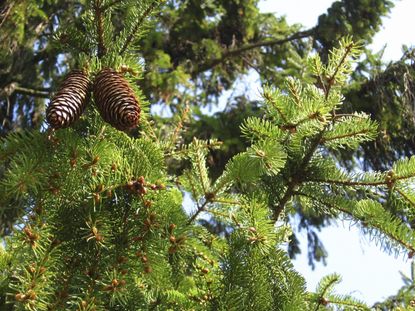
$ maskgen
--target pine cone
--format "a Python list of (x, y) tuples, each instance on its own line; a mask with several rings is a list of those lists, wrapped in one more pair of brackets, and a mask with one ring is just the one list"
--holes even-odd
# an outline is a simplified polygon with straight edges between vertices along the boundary
[(141, 109), (138, 101), (133, 91), (124, 77), (112, 69), (103, 69), (97, 76), (95, 80), (93, 90), (95, 103), (103, 119), (119, 130), (125, 130), (133, 128), (137, 126), (140, 118), (140, 113)]
[(86, 74), (80, 70), (72, 70), (65, 78), (60, 88), (51, 101), (46, 111), (46, 118), (51, 127), (55, 129), (64, 128), (69, 126), (80, 117), (85, 109), (90, 97), (90, 88), (91, 84)]

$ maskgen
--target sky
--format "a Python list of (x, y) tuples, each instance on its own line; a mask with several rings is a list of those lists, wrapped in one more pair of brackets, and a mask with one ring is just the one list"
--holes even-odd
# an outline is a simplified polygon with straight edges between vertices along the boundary
[[(320, 278), (325, 275), (336, 272), (342, 275), (343, 281), (337, 288), (337, 292), (341, 294), (350, 294), (371, 304), (395, 294), (402, 284), (400, 271), (410, 276), (410, 261), (402, 255), (396, 256), (384, 253), (376, 243), (369, 238), (361, 235), (357, 226), (347, 222), (338, 222), (336, 226), (332, 226), (321, 231), (320, 236), (328, 252), (327, 267), (319, 263), (314, 271), (307, 265), (306, 249), (294, 262), (295, 268), (305, 276), (309, 290), (314, 290)], [(402, 44), (415, 45), (415, 37), (412, 32), (415, 28), (415, 20), (413, 16), (415, 9), (415, 0), (401, 0), (395, 2), (395, 6), (388, 17), (384, 18), (382, 30), (374, 37), (374, 41), (369, 47), (378, 52), (385, 45), (384, 61), (398, 60), (402, 55)], [(315, 26), (319, 15), (325, 13), (333, 0), (262, 0), (259, 6), (262, 12), (272, 12), (278, 15), (285, 15), (289, 24), (296, 23), (303, 24), (305, 29)], [(306, 246), (306, 232), (300, 233), (302, 245)], [(245, 78), (254, 82), (255, 76)]]

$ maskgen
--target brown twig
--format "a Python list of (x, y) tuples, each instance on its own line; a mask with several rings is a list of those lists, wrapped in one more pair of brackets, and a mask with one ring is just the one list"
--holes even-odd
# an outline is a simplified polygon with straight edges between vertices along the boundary
[(18, 84), (19, 83), (13, 82), (15, 83), (11, 83), (4, 88), (0, 93), (0, 96), (4, 95), (9, 96), (13, 94), (13, 93), (17, 93), (25, 95), (33, 96), (34, 97), (49, 98), (50, 96), (50, 89), (46, 88), (37, 89), (35, 88), (23, 87)]
[(3, 24), (4, 24), (7, 19), (9, 15), (12, 10), (14, 4), (12, 1), (3, 11), (2, 13), (1, 11), (2, 18), (0, 22), (0, 28), (1, 28)]
[(205, 201), (201, 206), (199, 206), (197, 210), (191, 217), (188, 221), (187, 223), (188, 225), (192, 223), (197, 217), (201, 212), (205, 211), (206, 207), (209, 202), (206, 198)]
[(97, 0), (95, 1), (94, 2), (95, 18), (96, 24), (97, 37), (98, 47), (98, 58), (102, 58), (106, 53), (106, 48), (104, 44), (104, 27), (103, 14), (102, 16), (103, 10), (101, 6), (101, 0)]
[(263, 41), (258, 42), (246, 45), (238, 48), (229, 50), (223, 53), (221, 57), (206, 61), (206, 62), (201, 64), (197, 66), (195, 70), (191, 72), (192, 75), (196, 75), (200, 73), (210, 69), (224, 62), (226, 59), (237, 56), (247, 51), (260, 47), (279, 45), (295, 40), (304, 38), (312, 36), (314, 34), (315, 28), (304, 31), (298, 32), (284, 39), (269, 40)]
[(365, 129), (359, 131), (336, 136), (325, 138), (322, 139), (321, 143), (323, 143), (323, 144), (329, 141), (335, 140), (337, 139), (341, 139), (354, 136), (361, 134), (365, 134), (369, 132), (369, 130)]
[(335, 79), (338, 72), (339, 72), (340, 68), (346, 60), (354, 45), (354, 43), (350, 43), (346, 48), (346, 50), (335, 70), (333, 74), (327, 79), (327, 89), (325, 89), (325, 97), (327, 101), (332, 85), (334, 84), (334, 79)]
[(292, 175), (297, 177), (293, 178), (288, 182), (286, 191), (276, 207), (274, 209), (273, 220), (277, 221), (286, 204), (293, 195), (294, 191), (298, 185), (302, 183), (303, 181), (301, 176), (303, 176), (308, 164), (319, 145), (327, 127), (326, 125), (323, 130), (316, 136), (312, 142), (310, 147), (294, 174)]
[(141, 17), (137, 22), (128, 36), (126, 40), (121, 48), (119, 53), (122, 54), (125, 52), (130, 44), (139, 28), (143, 23), (146, 17), (150, 15), (150, 14), (157, 6), (159, 1), (158, 0), (154, 0), (150, 5), (145, 11)]

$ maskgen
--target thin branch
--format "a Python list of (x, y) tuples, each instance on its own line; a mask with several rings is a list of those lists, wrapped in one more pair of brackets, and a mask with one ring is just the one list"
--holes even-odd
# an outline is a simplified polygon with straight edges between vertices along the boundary
[(206, 207), (209, 202), (205, 197), (205, 202), (200, 206), (199, 206), (197, 210), (191, 217), (188, 221), (187, 223), (188, 225), (192, 223), (197, 217), (201, 212), (205, 211)]
[(35, 97), (48, 98), (50, 97), (50, 93), (46, 91), (42, 90), (32, 89), (18, 86), (15, 88), (15, 92), (26, 95), (34, 96)]
[[(334, 300), (330, 300), (326, 299), (327, 300), (327, 304), (333, 304), (341, 306), (350, 306), (355, 308), (358, 309), (358, 310), (363, 308), (361, 304), (353, 302), (341, 301)], [(365, 309), (367, 309), (366, 307)]]
[[(295, 192), (296, 195), (301, 195), (309, 198), (329, 207), (331, 207), (354, 218), (362, 222), (366, 221), (364, 219), (360, 219), (350, 211), (342, 208), (331, 203), (325, 201), (320, 198), (316, 197), (312, 195), (300, 192)], [(415, 248), (411, 245), (395, 236), (389, 233), (385, 232), (380, 228), (373, 224), (368, 224), (372, 227), (378, 229), (384, 233), (382, 234), (384, 234), (392, 240), (396, 241), (407, 249), (413, 252), (415, 252)]]
[(49, 98), (51, 94), (50, 93), (50, 89), (46, 88), (35, 88), (23, 87), (18, 84), (15, 82), (8, 84), (0, 93), (0, 97), (2, 95), (10, 96), (14, 93), (18, 93), (20, 94), (32, 96), (34, 97)]
[(342, 114), (335, 114), (337, 115), (333, 116), (333, 119), (337, 119), (336, 120), (341, 118), (348, 117), (352, 117), (356, 118), (365, 119), (366, 121), (367, 117), (368, 116), (364, 116), (356, 114), (349, 114), (346, 113)]
[(273, 103), (273, 107), (277, 110), (281, 117), (283, 121), (286, 125), (290, 125), (287, 118), (280, 108), (276, 105), (274, 100), (273, 100), (272, 96), (268, 96), (268, 95), (265, 91), (263, 94), (264, 99), (265, 99), (271, 103)]
[(102, 7), (102, 11), (104, 12), (110, 8), (122, 2), (122, 0), (115, 0), (111, 2), (110, 2), (106, 5)]
[(415, 202), (406, 194), (401, 190), (399, 188), (395, 188), (395, 189), (405, 200), (409, 202), (412, 207), (415, 207)]
[(224, 204), (239, 205), (242, 203), (238, 201), (237, 201), (222, 199), (214, 199), (213, 202), (218, 203)]
[(347, 186), (378, 186), (385, 185), (385, 186), (389, 183), (385, 181), (370, 182), (354, 181), (347, 180), (343, 180), (323, 179), (316, 179), (310, 178), (312, 179), (307, 179), (306, 183), (307, 182), (325, 183), (332, 184)]
[[(320, 144), (326, 131), (328, 127), (329, 123), (327, 123), (322, 130), (314, 139), (311, 144), (310, 149), (308, 150), (300, 164), (293, 174), (293, 178), (288, 182), (286, 191), (281, 199), (278, 204), (274, 209), (273, 219), (277, 221), (286, 204), (293, 195), (294, 192), (298, 185), (300, 185), (304, 181), (304, 177), (305, 170), (314, 153)], [(332, 82), (335, 77), (340, 69), (340, 66), (345, 62), (347, 57), (350, 53), (352, 49), (353, 45), (347, 46), (344, 54), (335, 70), (333, 74), (329, 79), (329, 84), (327, 89), (325, 92), (325, 98), (327, 101), (331, 88)], [(315, 29), (311, 29), (312, 32)], [(393, 179), (397, 181), (397, 178)]]
[(124, 53), (134, 38), (135, 35), (138, 30), (143, 23), (146, 17), (148, 17), (151, 13), (157, 6), (159, 1), (158, 0), (154, 0), (151, 4), (145, 11), (137, 22), (128, 36), (121, 49), (120, 50), (120, 55)]
[(388, 186), (395, 184), (396, 181), (408, 179), (415, 177), (415, 173), (410, 175), (394, 177), (392, 180), (377, 181), (373, 182), (357, 181), (345, 180), (325, 179), (311, 178), (306, 180), (306, 182), (311, 182), (324, 183), (340, 185), (347, 186)]
[(207, 188), (209, 188), (209, 185), (205, 185), (205, 180), (203, 178), (203, 170), (201, 166), (201, 163), (198, 161), (196, 161), (198, 172), (199, 172), (200, 180), (201, 186), (202, 184), (203, 191), (206, 195), (207, 191)]
[(95, 18), (97, 35), (98, 49), (98, 58), (102, 58), (105, 54), (106, 52), (106, 48), (104, 44), (104, 27), (103, 14), (102, 16), (103, 11), (100, 0), (99, 0), (94, 1)]
[(350, 137), (352, 137), (361, 134), (365, 134), (369, 132), (369, 130), (365, 129), (359, 131), (345, 134), (331, 137), (325, 138), (322, 139), (321, 143), (323, 144), (329, 141)]
[(281, 45), (288, 42), (312, 36), (314, 34), (315, 28), (304, 31), (298, 32), (284, 39), (270, 40), (262, 41), (251, 44), (246, 45), (235, 49), (230, 50), (222, 54), (220, 58), (209, 60), (197, 66), (195, 70), (191, 72), (192, 75), (196, 75), (200, 73), (210, 69), (222, 63), (227, 59), (233, 57), (238, 56), (244, 52), (255, 49), (255, 48), (268, 46)]
[(319, 294), (319, 298), (316, 306), (314, 310), (314, 311), (318, 311), (319, 308), (324, 298), (324, 297), (326, 294), (331, 285), (332, 285), (338, 280), (332, 280), (332, 282), (328, 283), (326, 287), (323, 290), (321, 294), (320, 296)]
[(2, 18), (0, 22), (0, 28), (1, 28), (3, 24), (4, 24), (7, 19), (9, 15), (12, 10), (14, 4), (13, 2), (9, 4), (9, 6), (4, 9), (2, 13), (1, 11)]
[(259, 68), (247, 59), (247, 58), (243, 56), (241, 57), (244, 62), (250, 67), (253, 69), (261, 76), (261, 72)]
[(413, 173), (411, 174), (402, 176), (394, 177), (393, 180), (394, 181), (408, 179), (415, 177), (415, 173)]
[[(186, 154), (190, 151), (189, 150), (185, 148), (182, 148), (184, 149), (172, 151), (166, 152), (165, 153), (166, 156), (173, 156), (177, 155)], [(212, 149), (223, 145), (223, 142), (216, 142), (214, 143), (210, 143), (202, 144), (201, 146), (204, 148), (208, 148)]]
[(180, 134), (182, 131), (184, 124), (188, 118), (189, 113), (190, 111), (190, 107), (187, 100), (185, 100), (183, 109), (178, 122), (177, 123), (175, 128), (169, 140), (170, 144), (169, 149), (173, 150), (177, 144), (178, 141), (180, 137)]
[(334, 80), (341, 67), (346, 60), (354, 45), (352, 42), (351, 44), (346, 47), (346, 50), (335, 70), (331, 77), (329, 77), (327, 81), (328, 83), (326, 91), (326, 100), (327, 100), (332, 86), (334, 82)]
[(328, 126), (325, 126), (323, 130), (315, 137), (309, 149), (298, 167), (298, 169), (294, 172), (293, 177), (287, 184), (287, 188), (283, 196), (279, 201), (278, 205), (274, 209), (273, 220), (277, 221), (286, 204), (293, 195), (295, 190), (297, 186), (303, 182), (302, 178), (303, 178), (305, 170), (314, 153), (318, 147), (325, 132)]

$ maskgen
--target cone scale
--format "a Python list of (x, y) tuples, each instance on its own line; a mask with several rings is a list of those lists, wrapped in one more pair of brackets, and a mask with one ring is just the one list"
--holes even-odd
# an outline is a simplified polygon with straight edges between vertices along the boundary
[(132, 89), (126, 79), (120, 74), (114, 70), (110, 69), (103, 69), (97, 76), (94, 82), (93, 90), (95, 103), (103, 119), (116, 128), (120, 130), (126, 130), (134, 128), (139, 124), (141, 108), (138, 101)]
[(52, 99), (46, 111), (46, 120), (53, 129), (65, 128), (73, 124), (81, 115), (85, 109), (90, 97), (90, 81), (85, 73), (80, 70), (72, 70), (65, 78), (58, 91)]

